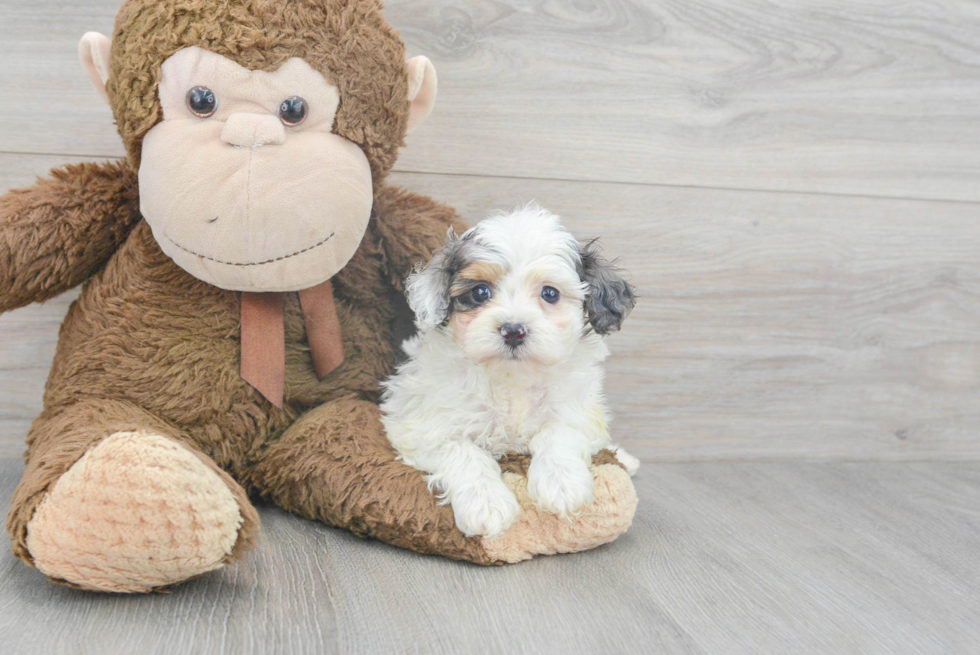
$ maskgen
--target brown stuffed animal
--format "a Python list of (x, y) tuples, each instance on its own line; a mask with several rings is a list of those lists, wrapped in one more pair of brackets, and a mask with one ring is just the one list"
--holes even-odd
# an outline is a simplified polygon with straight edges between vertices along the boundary
[(40, 417), (30, 430), (27, 465), (7, 520), (16, 555), (57, 581), (86, 589), (130, 592), (160, 589), (209, 572), (240, 557), (256, 540), (260, 524), (249, 491), (302, 516), (418, 551), (489, 564), (588, 548), (616, 539), (630, 524), (637, 499), (628, 476), (606, 451), (594, 461), (595, 501), (573, 522), (536, 510), (527, 498), (524, 458), (503, 461), (504, 477), (523, 504), (523, 517), (495, 541), (465, 537), (456, 529), (451, 508), (437, 505), (418, 472), (396, 461), (379, 422), (378, 384), (393, 368), (392, 334), (406, 274), (441, 244), (448, 227), (460, 224), (451, 208), (384, 184), (405, 134), (428, 114), (435, 99), (435, 71), (423, 56), (405, 63), (403, 43), (386, 23), (376, 0), (127, 0), (117, 18), (113, 40), (90, 32), (79, 48), (90, 77), (111, 105), (129, 157), (119, 163), (68, 165), (32, 186), (0, 197), (0, 312), (43, 300), (86, 282), (64, 322)]

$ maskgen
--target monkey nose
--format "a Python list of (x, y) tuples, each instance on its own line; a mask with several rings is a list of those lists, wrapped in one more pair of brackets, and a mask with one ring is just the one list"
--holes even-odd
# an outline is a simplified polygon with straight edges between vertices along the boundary
[(231, 114), (225, 123), (221, 136), (222, 140), (231, 145), (243, 147), (256, 147), (264, 145), (281, 144), (285, 141), (285, 129), (277, 116), (243, 112)]

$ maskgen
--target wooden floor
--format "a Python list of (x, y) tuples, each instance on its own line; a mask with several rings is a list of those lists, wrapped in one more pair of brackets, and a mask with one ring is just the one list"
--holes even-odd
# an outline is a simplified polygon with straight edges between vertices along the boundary
[[(980, 653), (980, 84), (980, 9), (967, 0), (746, 2), (649, 0), (390, 0), (388, 14), (414, 54), (430, 55), (440, 75), (439, 104), (403, 151), (392, 181), (457, 206), (468, 221), (536, 198), (583, 238), (598, 236), (640, 289), (640, 305), (611, 343), (607, 385), (617, 439), (646, 462), (636, 479), (641, 502), (633, 529), (613, 545), (588, 553), (488, 569), (398, 551), (265, 508), (266, 543), (241, 566), (183, 586), (170, 595), (134, 598), (96, 596), (55, 587), (8, 555), (0, 557), (0, 652), (181, 652), (374, 652)], [(26, 184), (55, 165), (122, 155), (112, 118), (77, 64), (76, 41), (87, 29), (110, 33), (119, 0), (0, 1), (0, 191)], [(38, 411), (61, 320), (75, 293), (0, 316), (0, 502), (13, 493), (24, 435)]]
[[(976, 559), (980, 512), (980, 470), (972, 465), (895, 463), (649, 463), (637, 483), (641, 501), (633, 528), (615, 543), (587, 553), (539, 559), (512, 567), (486, 568), (402, 551), (302, 520), (271, 507), (262, 508), (265, 544), (239, 565), (177, 588), (171, 594), (131, 597), (86, 594), (51, 584), (8, 554), (0, 555), (0, 634), (3, 652), (16, 653), (315, 653), (726, 653), (973, 653), (980, 642), (980, 571)], [(10, 497), (20, 464), (0, 462), (0, 501)]]

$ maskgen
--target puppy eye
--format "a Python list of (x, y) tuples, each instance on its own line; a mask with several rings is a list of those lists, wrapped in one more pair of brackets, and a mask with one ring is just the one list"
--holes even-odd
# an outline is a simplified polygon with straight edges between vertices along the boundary
[(214, 114), (217, 106), (216, 98), (212, 90), (204, 86), (197, 85), (190, 89), (186, 96), (186, 102), (189, 110), (196, 116), (202, 118), (207, 118)]
[(302, 123), (306, 119), (308, 111), (306, 103), (304, 99), (298, 96), (292, 96), (283, 101), (279, 108), (279, 117), (282, 122), (289, 126), (296, 126)]
[(549, 286), (544, 286), (541, 292), (541, 297), (547, 302), (551, 304), (557, 303), (560, 298), (560, 293), (556, 288)]
[(484, 284), (480, 284), (471, 289), (471, 299), (477, 304), (482, 304), (488, 301), (491, 297), (491, 291), (488, 285)]

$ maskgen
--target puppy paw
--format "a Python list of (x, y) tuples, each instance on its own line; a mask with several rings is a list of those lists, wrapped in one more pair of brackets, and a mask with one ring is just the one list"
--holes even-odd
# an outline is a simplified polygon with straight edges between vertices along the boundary
[(586, 504), (593, 500), (593, 476), (585, 462), (578, 460), (563, 461), (555, 458), (540, 455), (532, 459), (528, 471), (528, 491), (531, 499), (537, 507), (565, 518), (571, 517)]
[(529, 559), (535, 556), (582, 551), (613, 541), (630, 527), (637, 504), (636, 492), (629, 475), (618, 464), (603, 464), (590, 469), (594, 478), (593, 502), (581, 508), (579, 516), (574, 520), (563, 519), (552, 513), (537, 508), (529, 497), (527, 479), (524, 475), (514, 472), (503, 472), (503, 481), (514, 493), (524, 510), (513, 526), (497, 539), (481, 539), (482, 546), (493, 561), (513, 563)]
[(505, 532), (514, 522), (521, 513), (521, 507), (513, 493), (501, 481), (494, 484), (479, 484), (452, 494), (451, 503), (457, 526), (467, 537), (480, 536), (492, 538)]
[(613, 452), (618, 462), (624, 467), (628, 474), (632, 477), (636, 474), (641, 463), (639, 459), (629, 453), (617, 445), (609, 447), (609, 451)]

